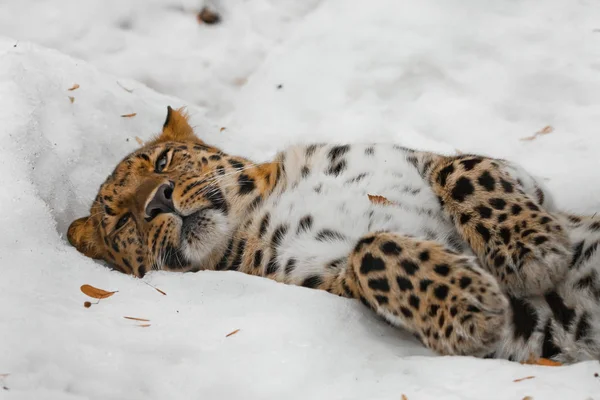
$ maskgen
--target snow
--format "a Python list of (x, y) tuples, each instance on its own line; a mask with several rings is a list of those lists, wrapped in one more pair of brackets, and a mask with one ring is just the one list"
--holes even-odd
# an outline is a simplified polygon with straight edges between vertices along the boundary
[[(198, 1), (58, 0), (51, 2), (25, 0), (0, 3), (0, 124), (2, 171), (0, 178), (0, 375), (0, 399), (136, 399), (191, 398), (214, 399), (316, 398), (339, 399), (450, 399), (533, 399), (598, 398), (600, 365), (593, 361), (560, 368), (525, 366), (507, 361), (435, 356), (407, 335), (384, 324), (358, 303), (309, 289), (287, 286), (233, 272), (203, 272), (194, 274), (152, 273), (142, 281), (111, 271), (77, 253), (64, 239), (69, 222), (86, 213), (99, 185), (125, 154), (160, 130), (168, 106), (189, 105), (195, 130), (208, 142), (256, 160), (268, 159), (282, 146), (298, 141), (392, 141), (414, 147), (445, 152), (477, 152), (516, 161), (543, 178), (561, 208), (590, 214), (600, 210), (598, 161), (600, 114), (600, 9), (591, 1), (504, 1), (446, 0), (350, 2), (346, 0), (219, 1), (224, 23), (214, 26), (199, 25), (195, 18)], [(79, 286), (86, 283), (118, 293), (86, 310)], [(531, 141), (521, 141), (549, 124), (554, 132)], [(150, 318), (147, 329), (123, 316)], [(164, 297), (146, 282), (168, 293)], [(536, 378), (512, 382), (528, 375)]]

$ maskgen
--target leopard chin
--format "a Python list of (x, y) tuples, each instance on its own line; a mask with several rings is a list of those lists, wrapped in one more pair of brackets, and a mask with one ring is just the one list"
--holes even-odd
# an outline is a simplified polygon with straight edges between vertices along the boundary
[(232, 230), (229, 225), (227, 217), (223, 213), (218, 210), (212, 209), (202, 209), (191, 214), (183, 218), (182, 222), (180, 238), (180, 252), (188, 263), (195, 266), (202, 267), (203, 262), (214, 252), (223, 249), (226, 245), (226, 240), (232, 235)]

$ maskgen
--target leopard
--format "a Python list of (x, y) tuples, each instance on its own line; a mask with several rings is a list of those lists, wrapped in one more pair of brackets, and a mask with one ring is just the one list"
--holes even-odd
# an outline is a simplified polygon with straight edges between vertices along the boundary
[(114, 270), (140, 278), (153, 271), (188, 273), (203, 271), (236, 271), (359, 301), (388, 323), (412, 335), (435, 354), (506, 359), (521, 362), (543, 358), (565, 363), (600, 359), (600, 217), (569, 214), (558, 209), (546, 186), (514, 162), (475, 154), (448, 155), (408, 148), (394, 143), (299, 143), (288, 146), (266, 162), (257, 163), (241, 156), (231, 155), (203, 141), (191, 128), (186, 108), (168, 108), (162, 131), (122, 159), (101, 185), (87, 215), (71, 222), (66, 238), (81, 254), (99, 261)]

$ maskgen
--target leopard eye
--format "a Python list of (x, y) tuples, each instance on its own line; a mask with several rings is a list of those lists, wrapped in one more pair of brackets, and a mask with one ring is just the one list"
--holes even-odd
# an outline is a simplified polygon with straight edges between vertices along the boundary
[(120, 228), (126, 224), (129, 220), (131, 216), (131, 214), (129, 213), (122, 215), (121, 217), (118, 221), (115, 227), (115, 231), (116, 230)]
[(169, 154), (168, 150), (164, 150), (159, 156), (156, 161), (155, 166), (155, 172), (157, 173), (161, 173), (167, 167), (168, 163)]

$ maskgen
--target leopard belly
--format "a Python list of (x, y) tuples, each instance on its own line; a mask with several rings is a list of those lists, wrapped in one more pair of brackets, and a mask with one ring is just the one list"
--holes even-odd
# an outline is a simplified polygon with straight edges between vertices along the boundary
[[(452, 223), (443, 213), (439, 203), (426, 181), (409, 159), (413, 153), (397, 146), (385, 145), (354, 145), (350, 147), (329, 145), (318, 147), (312, 152), (305, 147), (293, 147), (285, 153), (284, 162), (288, 183), (280, 192), (265, 201), (259, 213), (269, 213), (271, 227), (285, 226), (288, 232), (278, 247), (277, 264), (286, 266), (292, 258), (296, 266), (286, 280), (298, 281), (315, 274), (321, 274), (326, 266), (349, 255), (358, 240), (369, 232), (386, 231), (441, 243), (459, 252), (469, 252), (466, 245), (457, 235)], [(371, 200), (368, 195), (384, 197), (388, 202), (384, 204)]]

